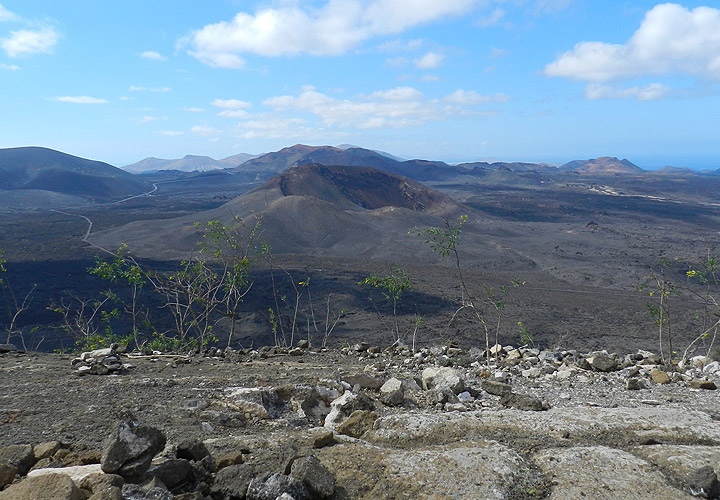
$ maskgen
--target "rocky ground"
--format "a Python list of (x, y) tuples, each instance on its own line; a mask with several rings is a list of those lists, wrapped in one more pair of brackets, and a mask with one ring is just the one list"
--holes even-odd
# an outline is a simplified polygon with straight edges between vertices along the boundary
[(413, 351), (403, 346), (382, 350), (364, 343), (337, 350), (318, 350), (302, 345), (294, 349), (216, 350), (193, 356), (99, 352), (71, 355), (0, 352), (0, 499), (122, 500), (163, 499), (194, 500), (255, 499), (529, 499), (540, 498), (647, 499), (720, 498), (720, 401), (716, 390), (720, 380), (720, 364), (711, 357), (696, 357), (672, 368), (661, 367), (659, 356), (647, 351), (619, 355), (599, 352), (554, 351), (494, 346), (489, 364), (482, 349), (463, 350), (449, 345)]

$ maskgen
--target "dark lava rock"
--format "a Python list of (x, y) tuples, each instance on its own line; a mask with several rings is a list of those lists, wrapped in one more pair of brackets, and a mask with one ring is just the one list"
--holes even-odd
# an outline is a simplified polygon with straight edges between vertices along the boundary
[(310, 495), (307, 489), (303, 483), (297, 479), (286, 475), (276, 473), (274, 474), (266, 474), (258, 478), (253, 479), (249, 484), (246, 496), (247, 500), (275, 500), (282, 495), (286, 493), (290, 495), (294, 500), (310, 500)]
[(128, 421), (119, 424), (116, 432), (107, 441), (103, 452), (101, 464), (104, 472), (119, 475), (127, 479), (141, 477), (148, 469), (154, 456), (164, 448), (166, 441), (164, 434), (159, 430), (151, 427), (141, 426), (134, 422)]
[(332, 496), (335, 491), (335, 479), (330, 471), (314, 456), (299, 457), (292, 463), (290, 475), (295, 478), (303, 482), (309, 491), (320, 498), (327, 498)]
[(256, 472), (253, 466), (246, 464), (230, 465), (222, 469), (217, 473), (214, 484), (212, 486), (211, 491), (214, 498), (245, 499), (248, 487)]
[(35, 462), (35, 458), (32, 446), (30, 445), (13, 445), (0, 448), (0, 464), (7, 464), (15, 468), (20, 475), (26, 475)]

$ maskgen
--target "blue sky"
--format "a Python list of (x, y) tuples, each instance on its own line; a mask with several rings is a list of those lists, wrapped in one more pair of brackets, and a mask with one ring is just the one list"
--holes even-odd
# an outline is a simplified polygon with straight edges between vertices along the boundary
[(194, 153), (221, 158), (242, 152), (264, 153), (297, 143), (316, 145), (352, 144), (404, 156), (458, 162), (484, 159), (561, 162), (607, 155), (627, 158), (646, 169), (669, 165), (720, 169), (720, 8), (715, 1), (670, 3), (636, 0), (380, 0), (266, 1), (109, 0), (0, 0), (0, 147), (39, 145), (121, 166), (149, 156), (175, 158)]

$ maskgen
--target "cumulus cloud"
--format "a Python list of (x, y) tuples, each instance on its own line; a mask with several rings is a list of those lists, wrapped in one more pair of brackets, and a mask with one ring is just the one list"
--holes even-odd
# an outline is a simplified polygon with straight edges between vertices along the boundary
[(170, 92), (173, 90), (168, 87), (153, 87), (151, 88), (140, 86), (131, 85), (128, 90), (131, 92), (144, 92), (163, 93)]
[(299, 118), (292, 118), (288, 119), (273, 117), (260, 117), (239, 123), (237, 127), (241, 137), (245, 139), (272, 139), (293, 138), (306, 137), (313, 132), (305, 126), (306, 121)]
[(252, 104), (246, 101), (235, 99), (215, 99), (212, 103), (213, 106), (224, 109), (229, 109), (233, 110), (242, 109), (246, 109), (251, 108)]
[(87, 96), (62, 96), (54, 98), (55, 101), (68, 103), (81, 104), (104, 104), (108, 102), (106, 99), (99, 98)]
[[(720, 79), (720, 9), (708, 7), (698, 7), (691, 10), (677, 4), (667, 3), (658, 5), (647, 12), (639, 28), (625, 44), (612, 44), (594, 41), (579, 42), (571, 51), (566, 52), (544, 68), (544, 74), (551, 77), (561, 77), (595, 83), (608, 82), (617, 79), (642, 76), (680, 74), (712, 79)], [(638, 95), (643, 95), (642, 89), (637, 89)]]
[(400, 87), (359, 96), (353, 100), (347, 99), (338, 99), (317, 91), (311, 87), (306, 87), (298, 96), (284, 95), (266, 99), (263, 104), (278, 112), (291, 111), (304, 112), (318, 117), (326, 127), (342, 127), (366, 129), (373, 128), (401, 128), (421, 125), (427, 122), (441, 120), (459, 116), (482, 115), (494, 113), (477, 109), (476, 105), (494, 102), (504, 102), (508, 97), (501, 94), (494, 96), (483, 96), (472, 91), (459, 90), (440, 99), (429, 99), (416, 89), (409, 87)]
[(51, 53), (59, 38), (59, 34), (51, 27), (34, 30), (25, 30), (11, 31), (10, 37), (6, 38), (0, 40), (0, 45), (11, 58), (15, 58), (40, 53)]
[(586, 87), (585, 92), (585, 97), (592, 100), (597, 99), (627, 99), (634, 98), (640, 100), (657, 100), (666, 97), (670, 92), (670, 88), (657, 82), (640, 87), (622, 88), (601, 84), (591, 84)]
[(20, 69), (20, 67), (16, 65), (9, 65), (2, 63), (0, 63), (0, 69), (14, 71), (16, 71)]
[(193, 32), (181, 41), (181, 45), (188, 46), (190, 54), (206, 64), (215, 67), (239, 69), (244, 67), (243, 54), (273, 56), (306, 54), (315, 55), (339, 55), (356, 47), (365, 41), (377, 36), (396, 34), (415, 26), (466, 13), (479, 0), (455, 0), (451, 2), (440, 2), (433, 0), (329, 0), (316, 9), (308, 3), (286, 2), (281, 7), (261, 9), (252, 14), (240, 12), (231, 20), (208, 25)]
[(445, 55), (435, 52), (428, 52), (423, 56), (413, 61), (416, 67), (423, 69), (434, 69), (439, 67), (442, 63), (445, 58)]
[(159, 53), (155, 51), (145, 51), (141, 53), (138, 55), (142, 58), (159, 61), (163, 61), (167, 59)]

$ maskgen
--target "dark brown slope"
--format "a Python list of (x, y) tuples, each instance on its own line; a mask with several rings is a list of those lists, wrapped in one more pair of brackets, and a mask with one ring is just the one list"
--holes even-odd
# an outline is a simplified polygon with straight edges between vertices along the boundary
[(445, 196), (410, 180), (369, 168), (310, 164), (292, 168), (257, 188), (218, 208), (175, 219), (139, 221), (93, 235), (92, 242), (113, 250), (125, 242), (136, 255), (151, 258), (182, 258), (193, 252), (200, 237), (200, 229), (194, 223), (217, 219), (227, 224), (237, 215), (251, 226), (257, 216), (262, 216), (262, 239), (271, 245), (275, 253), (346, 256), (350, 255), (377, 258), (405, 254), (418, 245), (418, 241), (407, 236), (408, 229), (414, 226), (439, 225), (448, 217), (456, 217), (465, 211), (463, 207)]
[(369, 167), (378, 169), (382, 171), (420, 181), (445, 179), (457, 175), (463, 170), (448, 165), (443, 162), (419, 160), (398, 161), (376, 152), (362, 148), (349, 148), (345, 149), (328, 146), (315, 147), (298, 144), (294, 146), (260, 156), (244, 163), (231, 171), (247, 173), (251, 172), (259, 175), (276, 174), (281, 172), (290, 167), (310, 163), (316, 163), (326, 165), (341, 165), (357, 167)]
[(42, 190), (81, 196), (104, 198), (111, 198), (137, 194), (152, 188), (149, 183), (107, 163), (85, 159), (50, 149), (37, 147), (14, 148), (0, 149), (0, 189), (9, 190), (25, 189)]

